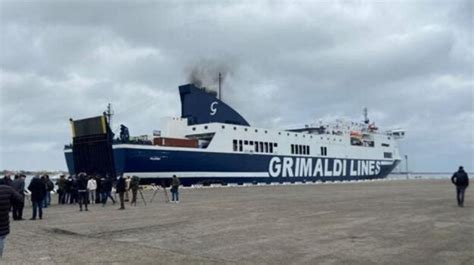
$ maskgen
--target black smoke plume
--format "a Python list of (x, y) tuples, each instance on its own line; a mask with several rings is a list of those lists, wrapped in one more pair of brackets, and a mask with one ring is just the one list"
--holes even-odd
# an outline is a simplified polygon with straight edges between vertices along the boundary
[(208, 90), (217, 92), (219, 84), (219, 73), (221, 73), (221, 85), (223, 85), (225, 81), (227, 76), (231, 73), (230, 68), (226, 64), (207, 61), (206, 62), (202, 62), (189, 67), (188, 74), (188, 82), (191, 83), (200, 88), (204, 87)]

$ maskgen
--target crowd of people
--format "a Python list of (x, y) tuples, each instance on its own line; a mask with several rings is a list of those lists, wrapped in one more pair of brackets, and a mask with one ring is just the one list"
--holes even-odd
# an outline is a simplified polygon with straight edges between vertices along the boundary
[[(116, 179), (107, 175), (103, 176), (95, 174), (78, 173), (80, 174), (67, 176), (61, 175), (54, 184), (48, 175), (34, 176), (26, 188), (25, 183), (26, 176), (21, 174), (15, 175), (12, 181), (11, 175), (7, 175), (1, 180), (4, 185), (12, 187), (22, 198), (22, 202), (17, 202), (12, 204), (11, 209), (13, 220), (23, 220), (23, 212), (25, 196), (28, 196), (32, 206), (32, 215), (30, 220), (43, 219), (43, 209), (51, 206), (51, 192), (57, 192), (57, 204), (62, 205), (70, 204), (79, 205), (79, 211), (88, 211), (88, 205), (93, 204), (100, 204), (105, 207), (109, 199), (114, 205), (116, 202), (116, 198), (112, 192), (114, 187), (119, 198), (120, 204), (119, 210), (125, 209), (125, 202), (130, 202), (131, 206), (136, 206), (137, 200), (137, 196), (140, 186), (140, 179), (136, 176), (120, 176)], [(178, 193), (179, 179), (174, 175), (171, 181), (171, 191), (173, 195), (173, 201), (178, 201)]]
[[(130, 204), (136, 206), (137, 200), (137, 194), (140, 188), (140, 179), (136, 176), (119, 176), (117, 180), (107, 175), (103, 176), (97, 175), (88, 175), (85, 173), (69, 176), (61, 175), (54, 184), (47, 174), (41, 176), (37, 175), (33, 177), (27, 187), (25, 183), (26, 176), (22, 174), (15, 174), (13, 180), (9, 174), (0, 179), (0, 258), (2, 257), (5, 239), (9, 232), (9, 214), (11, 211), (14, 222), (23, 220), (23, 209), (26, 201), (29, 201), (24, 197), (29, 197), (32, 207), (32, 215), (31, 220), (43, 219), (43, 209), (48, 208), (51, 204), (51, 195), (54, 190), (57, 194), (58, 205), (73, 204), (78, 204), (80, 211), (88, 211), (88, 204), (101, 204), (105, 207), (109, 198), (114, 205), (117, 202), (113, 195), (112, 191), (114, 187), (116, 192), (119, 196), (120, 206), (119, 210), (125, 210), (125, 202), (130, 201)], [(180, 182), (176, 175), (172, 177), (171, 184), (171, 191), (173, 195), (173, 201), (178, 203), (178, 189)], [(129, 197), (131, 192), (131, 200)]]

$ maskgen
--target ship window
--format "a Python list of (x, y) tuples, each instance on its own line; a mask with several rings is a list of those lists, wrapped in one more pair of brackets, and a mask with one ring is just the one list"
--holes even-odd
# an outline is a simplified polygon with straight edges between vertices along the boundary
[(299, 154), (304, 154), (303, 146), (301, 144), (299, 147)]
[(255, 129), (255, 132), (258, 132), (258, 129)]
[(255, 152), (259, 152), (259, 146), (258, 142), (255, 142)]
[(310, 136), (310, 140), (311, 139), (314, 137)]
[(279, 135), (281, 135), (281, 132), (278, 132)]
[(264, 134), (267, 134), (267, 130), (263, 131), (266, 133)]
[(384, 152), (384, 158), (392, 158), (392, 153), (390, 152)]
[(294, 154), (295, 153), (294, 149), (294, 145), (292, 143), (291, 148), (291, 154)]
[(260, 152), (264, 152), (264, 143), (263, 142), (259, 142), (260, 148)]
[(295, 137), (299, 136), (297, 135), (299, 134), (295, 134)]
[(237, 127), (233, 127), (234, 130), (237, 130)]
[(192, 130), (195, 131), (196, 129), (196, 127), (192, 127)]
[(245, 145), (248, 145), (248, 141), (246, 139), (244, 142)]
[(276, 143), (274, 143), (274, 147), (277, 147), (279, 145)]
[(269, 145), (269, 152), (272, 153), (273, 153), (273, 145), (271, 142)]
[(204, 129), (208, 129), (208, 126), (204, 126)]
[(244, 131), (248, 131), (247, 127), (246, 129), (245, 127)]
[(225, 129), (225, 126), (224, 125), (220, 126), (223, 128), (221, 129)]
[(252, 145), (255, 143), (253, 141), (249, 141), (249, 144)]
[(287, 133), (287, 137), (288, 136), (291, 134)]
[(310, 146), (307, 146), (307, 150), (308, 148), (307, 153), (309, 156), (310, 154)]
[(303, 138), (305, 138), (305, 135), (303, 135)]
[(242, 152), (243, 150), (242, 140), (239, 140), (239, 151)]
[(321, 155), (323, 156), (327, 156), (327, 147), (321, 147)]
[(269, 152), (269, 149), (268, 142), (265, 142), (264, 145), (265, 149), (264, 147), (265, 153), (267, 153)]
[(237, 151), (238, 150), (237, 141), (238, 140), (233, 140), (233, 151)]
[(389, 144), (385, 143), (380, 144), (384, 147), (389, 147)]

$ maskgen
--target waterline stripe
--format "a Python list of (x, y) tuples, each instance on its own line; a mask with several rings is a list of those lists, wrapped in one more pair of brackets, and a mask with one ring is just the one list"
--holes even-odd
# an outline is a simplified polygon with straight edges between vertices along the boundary
[(242, 177), (246, 177), (250, 178), (255, 177), (269, 177), (269, 172), (179, 172), (124, 172), (123, 175), (126, 176), (130, 175), (130, 177), (134, 175), (143, 178), (170, 178), (174, 175), (177, 175), (179, 177), (191, 178), (196, 177), (219, 177), (223, 178)]

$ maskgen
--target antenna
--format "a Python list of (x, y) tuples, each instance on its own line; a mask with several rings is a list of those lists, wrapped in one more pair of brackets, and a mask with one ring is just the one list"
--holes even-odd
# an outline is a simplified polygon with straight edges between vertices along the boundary
[(219, 71), (218, 80), (219, 96), (219, 100), (222, 100), (221, 88), (222, 86), (222, 76), (220, 72)]
[(110, 127), (112, 127), (112, 117), (114, 114), (113, 110), (112, 109), (111, 103), (108, 103), (107, 109), (105, 113), (104, 113), (107, 118), (108, 122)]
[(364, 122), (365, 124), (369, 124), (368, 114), (368, 110), (366, 106), (363, 110), (364, 116)]

